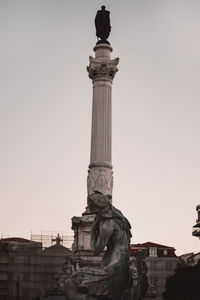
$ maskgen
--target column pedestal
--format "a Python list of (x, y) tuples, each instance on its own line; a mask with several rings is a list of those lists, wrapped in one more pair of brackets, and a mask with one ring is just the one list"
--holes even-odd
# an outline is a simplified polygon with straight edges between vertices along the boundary
[(92, 224), (94, 220), (94, 215), (84, 215), (81, 217), (73, 217), (72, 220), (72, 228), (74, 231), (74, 243), (72, 248), (73, 254), (73, 259), (78, 268), (81, 267), (90, 266), (94, 266), (99, 265), (101, 260), (102, 256), (94, 256), (91, 251), (90, 244), (90, 237)]

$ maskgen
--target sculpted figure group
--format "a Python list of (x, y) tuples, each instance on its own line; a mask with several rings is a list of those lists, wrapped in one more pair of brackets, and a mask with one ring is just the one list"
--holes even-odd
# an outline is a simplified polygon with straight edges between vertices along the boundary
[(65, 282), (65, 296), (67, 300), (139, 300), (145, 294), (148, 284), (146, 274), (147, 270), (143, 259), (137, 259), (137, 269), (140, 273), (134, 285), (130, 265), (130, 249), (131, 227), (129, 222), (120, 211), (110, 204), (109, 197), (97, 192), (96, 192), (88, 197), (88, 205), (91, 213), (96, 215), (92, 228), (91, 235), (91, 248), (94, 254), (95, 255), (99, 255), (104, 249), (105, 251), (100, 267), (84, 267), (73, 273)]

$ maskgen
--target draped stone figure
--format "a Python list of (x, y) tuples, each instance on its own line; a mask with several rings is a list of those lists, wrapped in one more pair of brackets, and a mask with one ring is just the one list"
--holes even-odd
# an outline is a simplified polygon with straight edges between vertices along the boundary
[(109, 36), (111, 30), (110, 21), (110, 12), (106, 10), (105, 11), (105, 6), (101, 6), (102, 9), (98, 11), (97, 12), (95, 19), (96, 34), (97, 38), (100, 38), (100, 42), (99, 40), (98, 43), (105, 43), (109, 44), (109, 42), (107, 40)]
[(91, 248), (95, 256), (98, 255), (106, 248), (102, 261), (100, 266), (91, 267), (84, 267), (73, 273), (71, 277), (66, 280), (65, 287), (65, 295), (67, 300), (126, 300), (141, 299), (132, 297), (134, 295), (132, 277), (130, 271), (130, 249), (131, 227), (129, 222), (120, 211), (110, 204), (109, 197), (97, 192), (88, 196), (88, 205), (91, 213), (96, 214), (91, 233)]

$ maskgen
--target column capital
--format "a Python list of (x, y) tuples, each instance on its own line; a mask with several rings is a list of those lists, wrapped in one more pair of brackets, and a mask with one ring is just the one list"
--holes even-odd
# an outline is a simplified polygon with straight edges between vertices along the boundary
[(90, 56), (89, 59), (90, 63), (88, 67), (87, 68), (89, 78), (93, 80), (113, 80), (116, 73), (118, 71), (117, 66), (119, 62), (119, 58), (117, 58), (113, 60), (97, 60), (97, 59)]

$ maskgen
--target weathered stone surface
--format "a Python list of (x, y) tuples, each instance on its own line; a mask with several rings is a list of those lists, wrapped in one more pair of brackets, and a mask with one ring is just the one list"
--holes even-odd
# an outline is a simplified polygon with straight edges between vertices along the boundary
[(83, 215), (82, 217), (73, 217), (72, 220), (72, 229), (74, 230), (74, 234), (73, 253), (73, 259), (76, 266), (76, 268), (87, 266), (95, 266), (100, 264), (101, 257), (95, 256), (92, 254), (90, 244), (91, 230), (92, 226), (95, 216), (91, 214), (87, 215)]
[(110, 55), (112, 50), (111, 46), (106, 44), (100, 44), (94, 47), (95, 54), (95, 58), (90, 57), (90, 63), (87, 68), (89, 77), (92, 79), (93, 85), (93, 95), (92, 118), (91, 150), (90, 161), (87, 183), (88, 195), (92, 193), (96, 190), (108, 195), (112, 195), (113, 182), (112, 161), (112, 136), (111, 132), (112, 124), (112, 81), (115, 75), (118, 70), (117, 67), (119, 60), (118, 58), (112, 60)]
[(88, 191), (88, 195), (92, 194), (95, 190), (100, 191), (104, 194), (107, 195), (112, 195), (113, 183), (113, 172), (111, 168), (99, 167), (101, 166), (97, 167), (91, 167), (88, 171), (88, 179), (87, 183)]
[(90, 63), (91, 64), (87, 68), (89, 74), (89, 78), (90, 78), (94, 81), (98, 79), (102, 79), (113, 80), (115, 75), (118, 70), (117, 67), (118, 62), (119, 64), (119, 58), (117, 58), (113, 60), (103, 60), (103, 56), (102, 59), (102, 60), (94, 58), (91, 56), (89, 57)]
[[(92, 252), (96, 256), (100, 255), (105, 249), (100, 265), (96, 266), (86, 266), (75, 271), (67, 280), (65, 284), (65, 294), (67, 300), (82, 300), (87, 299), (96, 300), (100, 299), (111, 300), (140, 300), (144, 295), (148, 287), (148, 281), (146, 276), (147, 268), (144, 259), (144, 253), (138, 253), (135, 262), (138, 273), (134, 283), (133, 277), (134, 273), (134, 268), (130, 269), (130, 248), (131, 228), (130, 224), (120, 211), (110, 204), (109, 197), (106, 196), (98, 192), (88, 196), (88, 205), (91, 213), (95, 214), (96, 216), (93, 220), (91, 232), (90, 244)], [(79, 231), (80, 218), (74, 218), (74, 225)], [(89, 223), (91, 216), (86, 216), (85, 221)]]
[[(101, 266), (91, 267), (89, 266), (82, 268), (75, 272), (66, 284), (66, 297), (70, 300), (87, 295), (88, 299), (91, 299), (89, 297), (93, 297), (92, 299), (98, 299), (98, 297), (106, 297), (108, 299), (120, 299), (124, 292), (128, 287), (129, 283), (130, 269), (129, 265), (130, 263), (130, 239), (131, 235), (130, 228), (130, 224), (120, 211), (111, 206), (109, 199), (105, 195), (98, 193), (88, 196), (88, 204), (90, 211), (96, 215), (92, 225), (90, 245), (94, 255), (99, 255), (106, 248), (104, 255), (101, 262)], [(75, 219), (76, 224), (81, 220)]]

